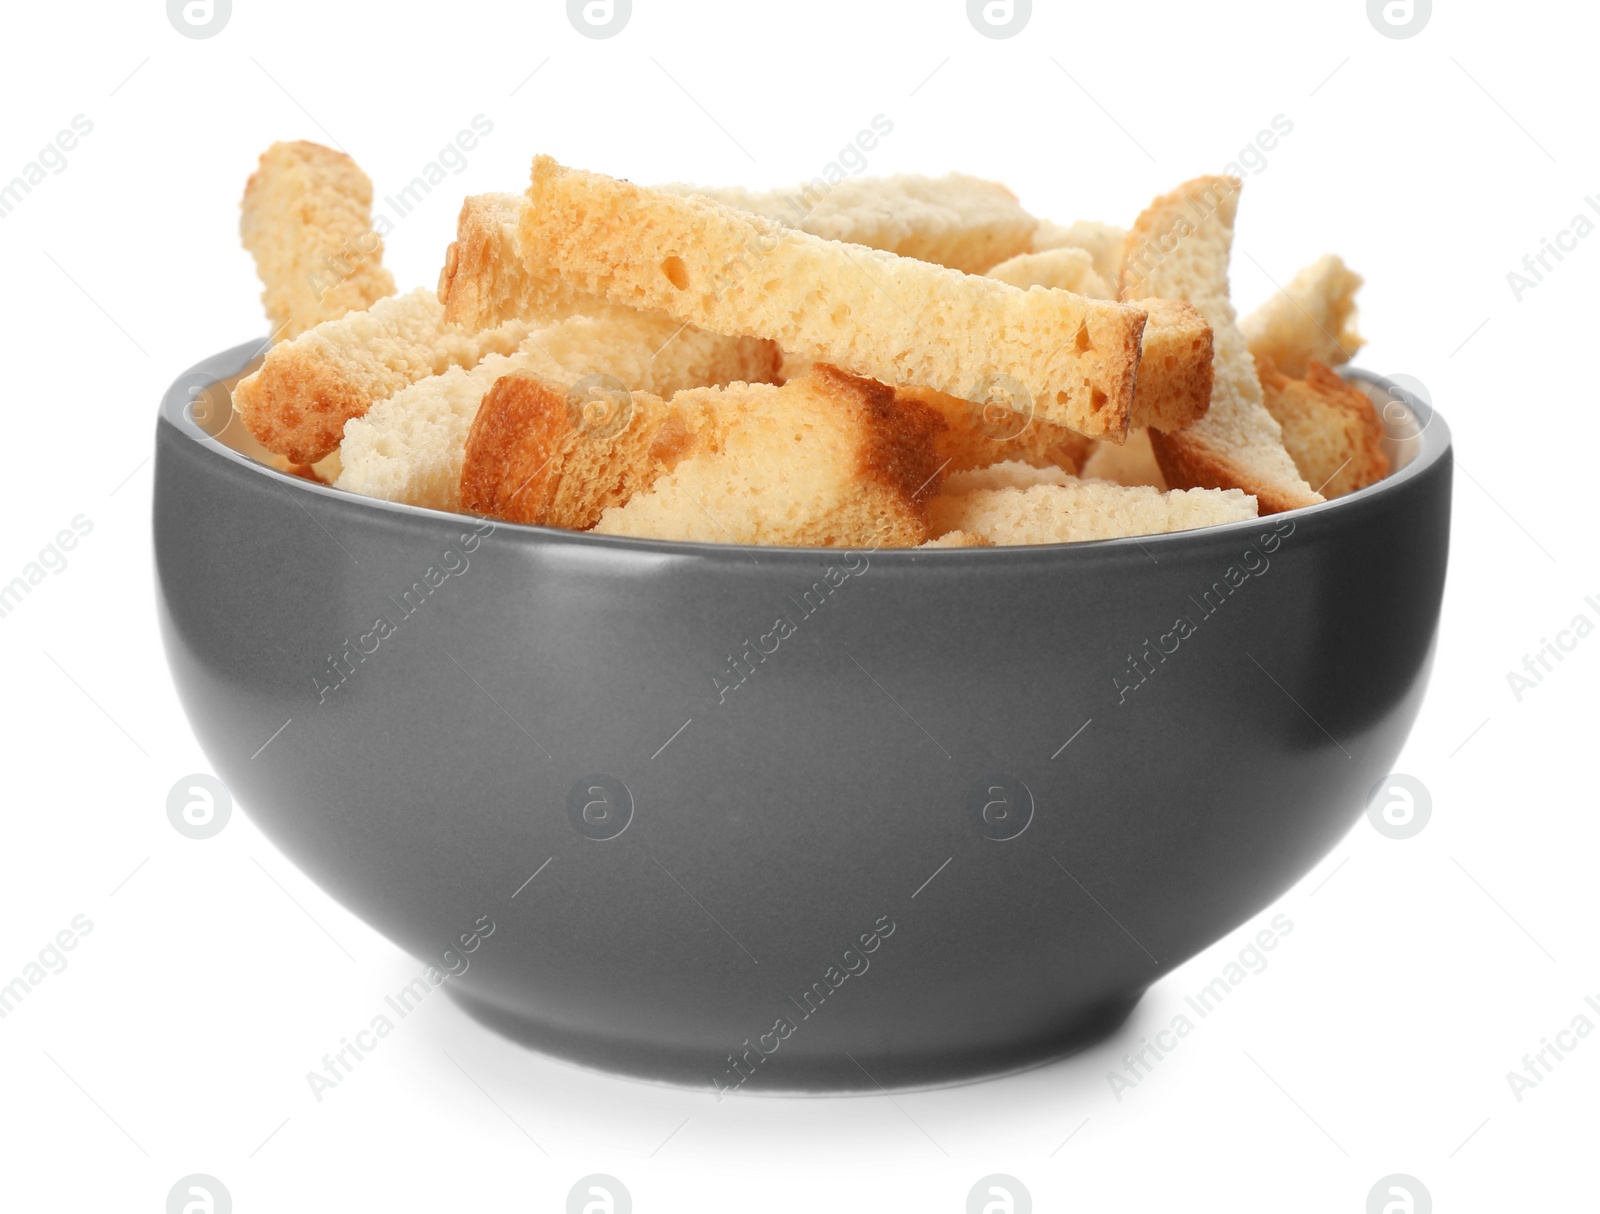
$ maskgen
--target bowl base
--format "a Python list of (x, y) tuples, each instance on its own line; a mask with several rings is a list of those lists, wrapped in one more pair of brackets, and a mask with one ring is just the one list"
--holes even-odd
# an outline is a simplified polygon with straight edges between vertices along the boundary
[(624, 1078), (711, 1091), (719, 1095), (849, 1095), (936, 1088), (986, 1080), (1043, 1066), (1091, 1047), (1120, 1029), (1145, 992), (1109, 1000), (1053, 1029), (1047, 1036), (997, 1047), (957, 1049), (919, 1054), (893, 1053), (875, 1054), (866, 1048), (821, 1055), (782, 1054), (781, 1045), (769, 1057), (778, 1066), (751, 1052), (749, 1075), (730, 1066), (730, 1057), (710, 1050), (622, 1040), (580, 1031), (521, 1015), (452, 987), (448, 992), (453, 1002), (480, 1024), (517, 1043), (570, 1064)]

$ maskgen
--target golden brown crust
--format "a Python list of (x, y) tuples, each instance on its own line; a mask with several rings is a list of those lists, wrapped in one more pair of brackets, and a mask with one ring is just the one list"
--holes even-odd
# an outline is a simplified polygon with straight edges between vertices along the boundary
[(542, 522), (544, 495), (542, 471), (548, 464), (555, 444), (554, 423), (566, 413), (565, 392), (534, 376), (508, 375), (497, 379), (483, 399), (470, 428), (460, 480), (460, 508), (465, 512), (493, 516), (516, 522), (533, 523)]
[(829, 364), (818, 363), (810, 374), (816, 384), (861, 418), (863, 434), (867, 436), (860, 449), (859, 474), (907, 500), (925, 516), (925, 502), (936, 493), (943, 473), (935, 448), (936, 437), (947, 428), (942, 414), (914, 397), (899, 395), (894, 389), (878, 381), (848, 374)]
[(263, 445), (300, 463), (315, 463), (340, 447), (346, 422), (364, 415), (372, 405), (424, 378), (455, 366), (474, 366), (487, 354), (511, 352), (526, 334), (516, 325), (471, 333), (442, 321), (442, 308), (429, 292), (421, 288), (406, 295), (380, 300), (371, 308), (326, 322), (289, 341), (277, 343), (268, 351), (259, 372), (244, 379), (234, 393), (234, 404), (245, 426)]
[(1367, 396), (1319, 361), (1309, 361), (1303, 380), (1282, 374), (1267, 356), (1258, 356), (1256, 360), (1266, 406), (1283, 428), (1284, 443), (1304, 477), (1328, 499), (1344, 495), (1383, 478), (1391, 468), (1382, 446), (1384, 431), (1376, 411)]
[(1132, 408), (1131, 426), (1178, 431), (1205, 414), (1209, 407), (1214, 380), (1214, 337), (1212, 328), (1201, 313), (1183, 301), (1153, 298), (1136, 301), (1148, 314)]
[(371, 395), (331, 366), (309, 359), (274, 359), (270, 353), (250, 387), (249, 400), (260, 405), (240, 410), (250, 432), (268, 449), (286, 455), (293, 463), (312, 464), (338, 447), (346, 420), (364, 415), (373, 402)]
[(903, 387), (897, 390), (902, 400), (914, 400), (936, 411), (945, 423), (934, 439), (937, 456), (946, 473), (981, 467), (1008, 460), (1019, 460), (1033, 465), (1054, 466), (1075, 474), (1094, 446), (1094, 440), (1073, 430), (1006, 408), (1002, 402), (976, 402), (921, 387)]
[(507, 375), (497, 380), (483, 399), (469, 433), (460, 484), (461, 509), (513, 521), (582, 530), (593, 526), (607, 507), (622, 504), (649, 485), (694, 445), (691, 437), (682, 442), (658, 442), (668, 415), (664, 402), (649, 393), (634, 392), (609, 403), (619, 410), (598, 420), (585, 413), (563, 385), (532, 375)]
[(1039, 415), (1091, 435), (1124, 436), (1127, 428), (1146, 315), (1139, 309), (1052, 290), (1031, 291), (876, 250), (829, 241), (696, 197), (680, 197), (560, 166), (544, 156), (536, 158), (517, 243), (530, 278), (688, 321), (711, 331), (767, 337), (795, 355), (833, 363), (857, 374), (964, 395), (985, 379), (1003, 375), (1019, 381), (1033, 395)]
[(438, 286), (438, 298), (445, 308), (445, 320), (472, 328), (489, 327), (511, 319), (534, 320), (555, 319), (551, 316), (526, 315), (528, 291), (522, 264), (515, 251), (515, 228), (523, 203), (519, 195), (490, 194), (466, 197), (459, 213), (456, 240), (448, 247)]
[(1151, 429), (1149, 434), (1153, 451), (1164, 478), (1171, 489), (1212, 488), (1240, 488), (1256, 497), (1260, 515), (1265, 516), (1310, 504), (1300, 494), (1281, 491), (1277, 486), (1266, 483), (1246, 485), (1252, 480), (1227, 453), (1218, 451), (1206, 444), (1193, 442), (1182, 431), (1171, 434)]

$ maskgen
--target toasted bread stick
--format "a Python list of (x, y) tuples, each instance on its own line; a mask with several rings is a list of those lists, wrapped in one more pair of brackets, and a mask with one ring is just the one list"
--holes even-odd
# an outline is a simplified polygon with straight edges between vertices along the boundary
[(1120, 275), (1120, 266), (1126, 233), (1125, 229), (1096, 221), (1079, 220), (1065, 226), (1049, 221), (1041, 221), (1034, 234), (1033, 251), (1041, 252), (1059, 248), (1081, 248), (1090, 254), (1097, 273), (1109, 283), (1116, 283)]
[(1282, 426), (1284, 443), (1304, 478), (1330, 500), (1377, 481), (1389, 473), (1390, 462), (1381, 445), (1384, 429), (1369, 397), (1322, 364), (1311, 360), (1303, 380), (1282, 375), (1265, 356), (1256, 359), (1266, 407)]
[(958, 173), (935, 178), (918, 175), (848, 178), (831, 183), (819, 178), (790, 189), (755, 192), (740, 188), (708, 188), (674, 183), (657, 188), (670, 194), (702, 196), (826, 239), (863, 245), (978, 275), (1003, 261), (1031, 250), (1037, 221), (1022, 208), (1014, 195), (1005, 185)]
[[(831, 242), (701, 198), (670, 195), (591, 173), (565, 169), (546, 156), (536, 159), (517, 244), (534, 280), (553, 280), (628, 306), (658, 311), (714, 331), (768, 337), (794, 355), (831, 362), (852, 373), (972, 398), (985, 381), (1001, 375), (1016, 381), (1030, 394), (1036, 415), (1092, 436), (1124, 437), (1132, 410), (1146, 311), (1053, 290), (1029, 290), (860, 246)], [(1176, 344), (1197, 357), (1198, 317), (1178, 333)], [(1192, 376), (1183, 379), (1191, 416), (1204, 407)], [(1162, 310), (1169, 322), (1177, 307)]]
[(664, 395), (695, 386), (769, 378), (777, 369), (777, 351), (770, 343), (749, 339), (716, 337), (693, 329), (672, 335), (681, 327), (665, 318), (624, 310), (605, 317), (572, 317), (534, 332), (510, 356), (491, 354), (473, 368), (458, 367), (408, 386), (347, 424), (340, 452), (342, 468), (336, 485), (368, 495), (440, 509), (456, 509), (467, 438), (481, 402), (496, 380), (505, 375), (535, 374), (569, 387), (589, 378), (597, 389), (616, 382), (631, 390)]
[(246, 427), (264, 446), (304, 465), (318, 462), (339, 447), (346, 421), (363, 415), (375, 403), (412, 384), (454, 366), (473, 366), (489, 353), (510, 354), (528, 333), (516, 323), (476, 333), (444, 322), (443, 309), (431, 291), (422, 288), (409, 294), (381, 299), (370, 308), (327, 321), (269, 349), (261, 368), (238, 384), (232, 399)]
[(1305, 377), (1309, 362), (1318, 361), (1331, 368), (1349, 361), (1365, 342), (1355, 328), (1355, 295), (1363, 280), (1336, 255), (1327, 255), (1300, 270), (1287, 285), (1239, 323), (1251, 351), (1259, 359), (1269, 359), (1282, 374), (1295, 378)]
[(1095, 442), (1075, 431), (1012, 410), (1004, 399), (1003, 390), (997, 387), (997, 399), (979, 403), (926, 388), (900, 388), (900, 397), (918, 401), (939, 413), (947, 427), (935, 436), (935, 446), (942, 465), (950, 472), (990, 465), (1003, 460), (1018, 460), (1040, 465), (1051, 465), (1075, 473)]
[(929, 538), (925, 499), (938, 489), (939, 467), (932, 439), (942, 423), (937, 414), (916, 402), (898, 399), (891, 387), (820, 364), (810, 374), (779, 387), (733, 385), (716, 394), (716, 440), (687, 453), (647, 490), (604, 512), (594, 530), (608, 534), (746, 544), (822, 547), (902, 547), (919, 545)]
[(1153, 201), (1128, 234), (1121, 267), (1123, 300), (1182, 299), (1194, 305), (1210, 323), (1215, 352), (1210, 408), (1203, 416), (1180, 430), (1155, 428), (1151, 435), (1154, 452), (1168, 483), (1176, 487), (1237, 488), (1257, 497), (1262, 514), (1308, 505), (1323, 500), (1302, 478), (1283, 444), (1281, 427), (1264, 406), (1255, 367), (1229, 299), (1228, 268), (1240, 183), (1235, 177), (1200, 177)]
[(436, 292), (449, 321), (471, 328), (489, 328), (514, 319), (535, 328), (578, 313), (594, 315), (607, 311), (611, 305), (548, 278), (534, 278), (518, 252), (517, 232), (526, 199), (520, 194), (489, 194), (466, 197), (459, 214), (456, 240), (449, 245)]
[(372, 186), (369, 179), (349, 156), (312, 142), (273, 143), (262, 155), (258, 167), (247, 182), (241, 205), (241, 238), (252, 254), (265, 289), (262, 298), (276, 338), (289, 339), (323, 322), (363, 309), (396, 291), (392, 275), (382, 265), (382, 242), (371, 223)]
[[(623, 504), (670, 468), (670, 457), (690, 445), (687, 427), (678, 419), (681, 443), (664, 434), (670, 418), (680, 419), (688, 410), (674, 414), (660, 397), (642, 392), (598, 395), (586, 401), (574, 395), (566, 383), (530, 374), (515, 374), (496, 379), (477, 412), (467, 440), (460, 482), (460, 509), (512, 521), (581, 530), (592, 528), (606, 508)], [(603, 404), (601, 412), (584, 406)]]
[(1256, 499), (1235, 490), (1190, 489), (1164, 493), (1147, 486), (1132, 487), (1069, 478), (1060, 483), (1044, 482), (974, 489), (964, 493), (945, 493), (929, 504), (929, 527), (940, 535), (954, 530), (982, 537), (997, 545), (1049, 544), (1153, 534), (1232, 522), (1257, 517)]
[(1022, 253), (994, 266), (985, 275), (1024, 289), (1036, 286), (1064, 289), (1089, 298), (1114, 299), (1117, 293), (1116, 286), (1097, 273), (1091, 254), (1085, 249), (1074, 247), (1062, 247), (1043, 251)]

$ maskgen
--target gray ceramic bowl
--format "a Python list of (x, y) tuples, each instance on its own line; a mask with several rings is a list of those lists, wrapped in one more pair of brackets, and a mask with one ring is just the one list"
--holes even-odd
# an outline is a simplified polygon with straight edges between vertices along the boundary
[(746, 1092), (895, 1088), (945, 1083), (1022, 1068), (1077, 1049), (1117, 1027), (1149, 985), (1270, 903), (1303, 876), (1351, 825), (1398, 753), (1425, 693), (1446, 570), (1452, 458), (1445, 422), (1367, 385), (1390, 414), (1394, 475), (1344, 499), (1267, 520), (1149, 538), (1034, 548), (850, 552), (641, 541), (487, 522), (355, 497), (267, 469), (236, 449), (224, 389), (191, 405), (194, 389), (242, 370), (248, 345), (200, 363), (169, 391), (158, 417), (154, 522), (160, 613), (171, 670), (194, 729), (217, 771), (260, 827), (319, 884), (403, 948), (435, 964), (456, 1001), (494, 1029), (561, 1058), (633, 1075)]

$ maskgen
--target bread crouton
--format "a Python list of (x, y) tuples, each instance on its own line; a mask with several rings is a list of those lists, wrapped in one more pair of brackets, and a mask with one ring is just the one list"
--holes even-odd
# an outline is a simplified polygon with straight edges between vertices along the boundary
[(678, 327), (666, 319), (621, 309), (615, 316), (567, 318), (530, 334), (511, 356), (491, 354), (474, 367), (457, 367), (404, 388), (346, 425), (337, 487), (377, 497), (440, 509), (458, 509), (463, 458), (472, 423), (484, 397), (496, 380), (505, 375), (533, 374), (569, 387), (584, 377), (605, 376), (634, 391), (667, 395), (684, 388), (766, 378), (776, 372), (776, 349), (766, 342), (720, 337), (692, 329), (671, 336)]
[(269, 349), (259, 370), (242, 380), (233, 394), (234, 405), (247, 429), (268, 449), (286, 455), (295, 463), (314, 464), (338, 448), (346, 421), (363, 415), (375, 403), (424, 378), (442, 373), (451, 366), (473, 366), (490, 353), (512, 353), (528, 333), (516, 323), (476, 333), (445, 322), (442, 306), (428, 289), (419, 289), (409, 294), (381, 299), (370, 308), (327, 321)]
[[(592, 528), (606, 508), (622, 504), (651, 485), (691, 443), (665, 434), (671, 408), (659, 397), (646, 393), (595, 393), (588, 401), (564, 383), (519, 373), (497, 379), (478, 409), (466, 444), (460, 482), (460, 509), (512, 521), (581, 530)], [(681, 420), (677, 428), (683, 440), (691, 438)]]
[(994, 385), (1001, 399), (981, 403), (924, 388), (902, 388), (897, 391), (903, 398), (915, 400), (938, 412), (947, 426), (935, 438), (936, 450), (942, 465), (950, 472), (985, 466), (1005, 460), (1020, 460), (1031, 464), (1050, 465), (1075, 473), (1095, 442), (1073, 430), (1014, 411), (1004, 403), (1003, 386)]
[(1034, 235), (1033, 250), (1039, 252), (1060, 248), (1081, 248), (1091, 255), (1096, 273), (1109, 283), (1117, 283), (1120, 275), (1120, 266), (1126, 234), (1126, 229), (1101, 222), (1080, 220), (1068, 225), (1062, 225), (1049, 221), (1040, 221)]
[[(1156, 299), (1141, 301), (1149, 316), (1141, 343), (1141, 357), (1131, 410), (1131, 427), (1175, 429), (1184, 427), (1208, 406), (1212, 380), (1212, 334), (1204, 318), (1189, 305), (1177, 301)], [(1022, 254), (992, 268), (986, 276), (1023, 288), (1044, 287), (1065, 289), (1090, 298), (1115, 299), (1118, 290), (1095, 270), (1093, 257), (1086, 247), (1064, 246), (1040, 252)], [(1108, 233), (1122, 231), (1094, 224)]]
[[(519, 235), (519, 251), (534, 281), (554, 280), (617, 303), (667, 314), (713, 331), (770, 338), (793, 355), (833, 362), (851, 373), (963, 395), (989, 376), (1009, 376), (1031, 393), (1035, 415), (1092, 436), (1123, 437), (1129, 425), (1146, 311), (1054, 290), (1028, 290), (873, 249), (828, 241), (698, 197), (679, 197), (594, 174), (564, 168), (543, 155), (536, 159)], [(1191, 415), (1204, 407), (1191, 376), (1183, 378)], [(1179, 343), (1199, 359), (1187, 327)], [(1153, 360), (1157, 374), (1168, 371), (1164, 360)]]
[(1284, 446), (1280, 425), (1264, 406), (1254, 364), (1229, 299), (1228, 266), (1241, 182), (1236, 177), (1200, 177), (1155, 200), (1141, 215), (1127, 237), (1121, 269), (1121, 295), (1126, 302), (1155, 298), (1189, 301), (1209, 320), (1214, 348), (1213, 384), (1208, 412), (1182, 429), (1155, 429), (1151, 436), (1156, 458), (1168, 483), (1180, 487), (1238, 488), (1256, 496), (1263, 514), (1286, 510), (1324, 500), (1303, 480)]
[(778, 388), (768, 385), (733, 385), (717, 394), (718, 432), (711, 446), (688, 453), (646, 491), (603, 513), (594, 531), (606, 534), (725, 543), (817, 547), (905, 547), (919, 545), (929, 538), (924, 499), (936, 490), (939, 473), (933, 438), (942, 423), (937, 414), (913, 400), (898, 400), (890, 387), (819, 364), (811, 374)]
[(517, 250), (517, 231), (525, 201), (522, 195), (501, 193), (466, 197), (458, 216), (456, 240), (448, 246), (436, 293), (448, 320), (469, 328), (489, 328), (514, 319), (534, 327), (578, 314), (596, 314), (609, 308), (602, 301), (550, 279), (533, 277)]
[(1336, 255), (1327, 255), (1300, 270), (1287, 285), (1239, 323), (1253, 355), (1270, 360), (1282, 374), (1295, 378), (1304, 378), (1309, 363), (1314, 360), (1331, 367), (1345, 363), (1365, 344), (1355, 327), (1355, 295), (1363, 280)]
[(372, 185), (367, 176), (349, 156), (312, 142), (273, 143), (260, 157), (259, 165), (247, 183), (241, 203), (241, 239), (253, 258), (265, 289), (262, 298), (276, 338), (291, 338), (323, 322), (366, 308), (395, 291), (393, 276), (382, 265), (383, 244), (371, 223)]
[(1095, 270), (1092, 255), (1086, 250), (1074, 247), (1064, 247), (1044, 251), (1019, 254), (994, 266), (986, 272), (987, 276), (1023, 289), (1036, 286), (1064, 289), (1089, 298), (1114, 299), (1117, 293), (1116, 288)]
[(704, 197), (826, 239), (861, 245), (981, 275), (999, 262), (1030, 250), (1037, 221), (1022, 208), (1013, 193), (1003, 184), (953, 172), (939, 178), (914, 175), (847, 178), (831, 184), (820, 179), (789, 189), (755, 192), (740, 188), (709, 188), (679, 184), (657, 186), (663, 192)]
[(1068, 479), (1063, 482), (975, 489), (962, 493), (943, 493), (928, 505), (929, 528), (937, 534), (958, 531), (986, 538), (996, 545), (1051, 544), (1153, 534), (1232, 522), (1257, 517), (1256, 499), (1237, 490), (1190, 489), (1162, 493), (1150, 487), (1126, 487), (1095, 481)]
[(1384, 429), (1369, 397), (1318, 361), (1310, 361), (1303, 380), (1282, 375), (1267, 358), (1258, 356), (1257, 363), (1266, 407), (1282, 426), (1284, 444), (1304, 478), (1330, 500), (1380, 480), (1389, 473), (1389, 460), (1382, 447)]

